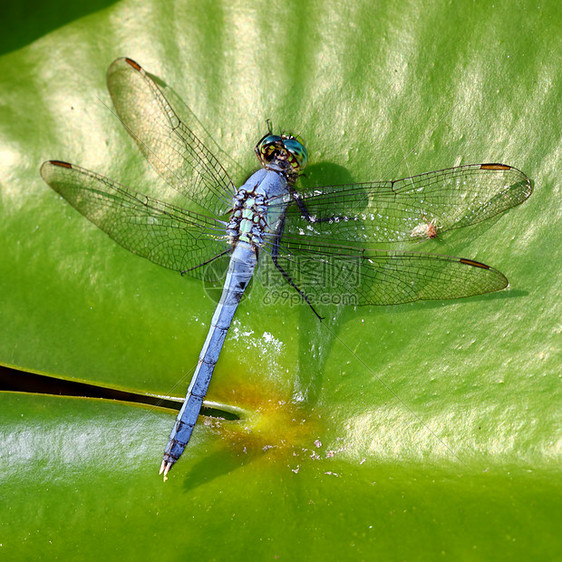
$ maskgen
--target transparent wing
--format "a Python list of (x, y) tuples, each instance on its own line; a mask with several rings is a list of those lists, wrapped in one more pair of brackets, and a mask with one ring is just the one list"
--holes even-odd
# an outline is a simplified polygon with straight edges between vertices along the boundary
[(41, 166), (41, 175), (48, 185), (62, 196), (78, 211), (126, 249), (164, 267), (184, 272), (201, 279), (205, 271), (197, 266), (213, 260), (217, 256), (228, 251), (230, 247), (226, 240), (225, 226), (223, 222), (157, 200), (131, 190), (95, 173), (64, 162), (48, 161)]
[[(507, 287), (508, 281), (502, 273), (486, 265), (472, 260), (441, 255), (410, 252), (399, 252), (321, 244), (304, 243), (298, 238), (284, 238), (277, 259), (278, 264), (313, 304), (384, 305), (400, 304), (420, 300), (441, 300), (465, 297), (497, 291)], [(267, 260), (266, 276), (260, 279), (271, 288), (280, 288), (285, 282), (282, 276), (277, 274), (272, 260)], [(287, 290), (294, 290), (286, 285)]]
[(523, 202), (532, 192), (532, 180), (515, 168), (501, 164), (475, 164), (435, 171), (399, 180), (321, 187), (299, 195), (313, 222), (304, 217), (302, 207), (294, 204), (288, 209), (284, 233), (288, 235), (302, 235), (318, 237), (325, 241), (347, 244), (363, 244), (370, 245), (377, 242), (392, 242), (427, 237), (427, 226), (432, 225), (438, 233), (474, 224), (495, 216)]
[(176, 110), (165, 97), (162, 90), (153, 77), (135, 62), (127, 58), (121, 58), (114, 61), (110, 66), (107, 73), (107, 82), (109, 91), (118, 116), (149, 162), (164, 180), (180, 193), (218, 217), (230, 209), (235, 189), (233, 182), (217, 159), (186, 124), (182, 122)]

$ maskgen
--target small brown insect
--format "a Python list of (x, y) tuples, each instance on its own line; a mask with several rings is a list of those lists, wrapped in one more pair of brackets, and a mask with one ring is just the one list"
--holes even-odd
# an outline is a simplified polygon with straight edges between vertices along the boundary
[(425, 216), (422, 215), (423, 222), (415, 226), (411, 232), (409, 236), (417, 238), (426, 237), (432, 239), (437, 238), (437, 224), (436, 226), (437, 219), (435, 218), (431, 219), (431, 221), (427, 221)]

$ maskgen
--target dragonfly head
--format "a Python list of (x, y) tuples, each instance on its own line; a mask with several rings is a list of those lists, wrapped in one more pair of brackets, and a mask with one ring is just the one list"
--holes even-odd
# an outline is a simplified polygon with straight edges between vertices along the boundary
[(264, 167), (273, 167), (283, 172), (294, 181), (307, 165), (308, 154), (306, 149), (300, 138), (290, 135), (275, 135), (268, 132), (257, 144), (255, 148), (256, 155)]

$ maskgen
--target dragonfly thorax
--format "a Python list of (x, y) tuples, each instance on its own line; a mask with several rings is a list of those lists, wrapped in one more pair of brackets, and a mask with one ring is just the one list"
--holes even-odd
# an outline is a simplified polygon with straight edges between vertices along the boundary
[(263, 240), (263, 234), (267, 228), (266, 214), (267, 210), (263, 194), (258, 193), (241, 188), (234, 198), (234, 202), (230, 220), (227, 227), (227, 232), (231, 245), (241, 240), (249, 243), (253, 245), (260, 245)]

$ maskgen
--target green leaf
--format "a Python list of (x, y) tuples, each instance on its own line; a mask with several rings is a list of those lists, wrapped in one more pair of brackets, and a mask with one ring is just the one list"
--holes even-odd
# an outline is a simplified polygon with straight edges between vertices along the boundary
[[(305, 306), (265, 307), (262, 292), (254, 289), (241, 305), (218, 364), (207, 399), (242, 408), (248, 415), (240, 422), (200, 423), (187, 451), (164, 486), (156, 473), (173, 418), (170, 413), (111, 401), (10, 393), (0, 395), (2, 501), (0, 505), (0, 552), (6, 560), (39, 559), (324, 559), (504, 559), (547, 560), (559, 557), (560, 473), (560, 301), (557, 252), (560, 245), (560, 7), (554, 2), (441, 3), (303, 2), (264, 3), (127, 0), (64, 27), (0, 59), (0, 361), (7, 365), (135, 391), (183, 396), (216, 304), (200, 284), (127, 253), (80, 216), (40, 180), (39, 167), (45, 159), (63, 159), (96, 171), (139, 190), (158, 191), (161, 185), (113, 114), (105, 84), (105, 69), (117, 56), (130, 56), (175, 89), (223, 150), (220, 154), (238, 184), (258, 167), (252, 150), (271, 118), (274, 127), (299, 133), (306, 139), (311, 161), (306, 185), (397, 178), (464, 163), (501, 162), (520, 168), (535, 181), (532, 199), (494, 222), (431, 241), (432, 251), (484, 261), (507, 274), (512, 288), (501, 293), (453, 302), (419, 303), (393, 307), (330, 310), (321, 324)], [(17, 36), (19, 23), (6, 30)]]

